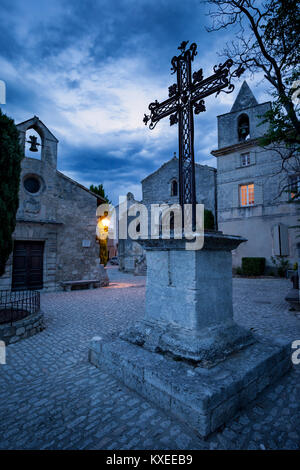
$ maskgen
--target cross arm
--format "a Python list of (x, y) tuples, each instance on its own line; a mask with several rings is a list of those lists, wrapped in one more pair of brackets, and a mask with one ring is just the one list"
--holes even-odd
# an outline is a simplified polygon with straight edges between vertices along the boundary
[[(230, 73), (230, 68), (233, 64), (233, 61), (230, 59), (223, 64), (214, 67), (214, 74), (209, 77), (205, 79), (202, 79), (202, 73), (197, 72), (193, 74), (194, 81), (191, 88), (191, 101), (193, 105), (199, 100), (211, 95), (215, 93), (219, 94), (222, 90), (226, 93), (231, 93), (234, 89), (234, 85), (230, 83), (232, 76), (240, 76), (243, 72), (242, 68), (234, 71), (235, 72)], [(228, 88), (227, 92), (223, 89)], [(197, 79), (200, 77), (200, 80)]]
[(152, 129), (154, 128), (158, 121), (165, 117), (166, 117), (177, 111), (178, 106), (177, 101), (178, 97), (175, 95), (160, 103), (157, 100), (149, 105), (150, 116), (145, 114), (143, 121), (146, 126), (150, 120), (149, 128)]

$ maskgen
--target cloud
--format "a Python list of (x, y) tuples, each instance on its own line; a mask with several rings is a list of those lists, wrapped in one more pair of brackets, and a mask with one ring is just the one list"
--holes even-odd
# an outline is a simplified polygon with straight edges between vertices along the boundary
[[(206, 34), (204, 26), (209, 22), (202, 4), (197, 0), (158, 0), (154, 2), (143, 0), (71, 0), (42, 0), (14, 1), (2, 0), (0, 40), (0, 78), (7, 82), (7, 104), (2, 109), (19, 123), (37, 114), (59, 140), (58, 161), (59, 169), (85, 185), (104, 183), (105, 190), (115, 202), (119, 193), (134, 192), (137, 198), (141, 197), (140, 180), (170, 158), (178, 148), (177, 126), (170, 127), (166, 118), (152, 131), (144, 127), (142, 118), (150, 102), (167, 98), (168, 86), (175, 82), (175, 77), (170, 75), (170, 61), (181, 41), (189, 39), (198, 43), (198, 53), (193, 65), (195, 70), (203, 66), (205, 75), (211, 74), (215, 64), (221, 61), (217, 54), (220, 47), (231, 36), (227, 34)], [(209, 152), (217, 146), (217, 115), (230, 111), (234, 96), (222, 94), (216, 100), (213, 96), (206, 100), (207, 112), (195, 117), (195, 157), (198, 162), (214, 162)], [(263, 86), (257, 86), (259, 100), (265, 96)]]

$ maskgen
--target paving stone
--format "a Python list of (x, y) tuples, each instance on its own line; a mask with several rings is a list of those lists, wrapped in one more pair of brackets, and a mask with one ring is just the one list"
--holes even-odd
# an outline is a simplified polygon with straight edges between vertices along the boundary
[[(261, 449), (262, 444), (266, 449), (299, 449), (300, 437), (298, 432), (300, 419), (300, 366), (295, 366), (291, 373), (282, 378), (275, 387), (265, 390), (258, 399), (246, 408), (220, 432), (213, 434), (205, 440), (199, 438), (186, 426), (161, 411), (108, 374), (90, 365), (88, 361), (88, 349), (91, 338), (98, 335), (109, 339), (131, 322), (142, 318), (144, 310), (145, 278), (120, 273), (114, 268), (109, 268), (109, 274), (112, 282), (110, 287), (92, 290), (42, 294), (41, 300), (45, 318), (46, 329), (36, 335), (7, 347), (7, 365), (0, 365), (0, 449), (182, 449)], [(241, 279), (233, 279), (234, 315), (236, 321), (247, 328), (255, 328), (256, 334), (269, 338), (283, 337), (291, 341), (300, 339), (300, 319), (289, 311), (284, 298), (291, 284), (285, 279)]]

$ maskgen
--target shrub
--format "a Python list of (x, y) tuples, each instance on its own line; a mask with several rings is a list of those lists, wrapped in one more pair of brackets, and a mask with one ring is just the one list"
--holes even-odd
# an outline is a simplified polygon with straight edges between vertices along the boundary
[(237, 275), (242, 275), (243, 271), (242, 273), (242, 268), (241, 267), (237, 267), (236, 272)]
[(251, 276), (257, 276), (262, 275), (264, 274), (265, 266), (265, 258), (261, 257), (243, 257), (242, 260), (242, 270), (243, 274)]
[(289, 261), (287, 258), (287, 256), (282, 256), (278, 255), (274, 257), (272, 256), (271, 258), (272, 262), (277, 269), (277, 272), (278, 276), (283, 277), (285, 277), (287, 269), (288, 269), (289, 265)]
[(204, 229), (214, 230), (215, 229), (215, 225), (214, 216), (211, 210), (205, 209), (204, 210)]

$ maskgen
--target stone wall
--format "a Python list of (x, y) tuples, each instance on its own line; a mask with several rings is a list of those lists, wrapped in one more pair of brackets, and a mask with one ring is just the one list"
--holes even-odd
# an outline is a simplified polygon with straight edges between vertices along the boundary
[(30, 337), (44, 329), (43, 317), (43, 313), (39, 312), (28, 316), (25, 318), (12, 323), (12, 324), (8, 323), (6, 324), (0, 325), (0, 340), (4, 341), (6, 345), (14, 343), (26, 338)]
[(58, 236), (56, 281), (69, 280), (94, 279), (99, 279), (100, 272), (99, 245), (96, 241), (96, 231), (97, 219), (96, 215), (97, 203), (97, 199), (89, 192), (83, 189), (72, 181), (60, 173), (58, 173), (57, 182), (57, 196), (59, 201), (57, 209), (57, 220), (63, 224), (63, 230), (59, 231)]

